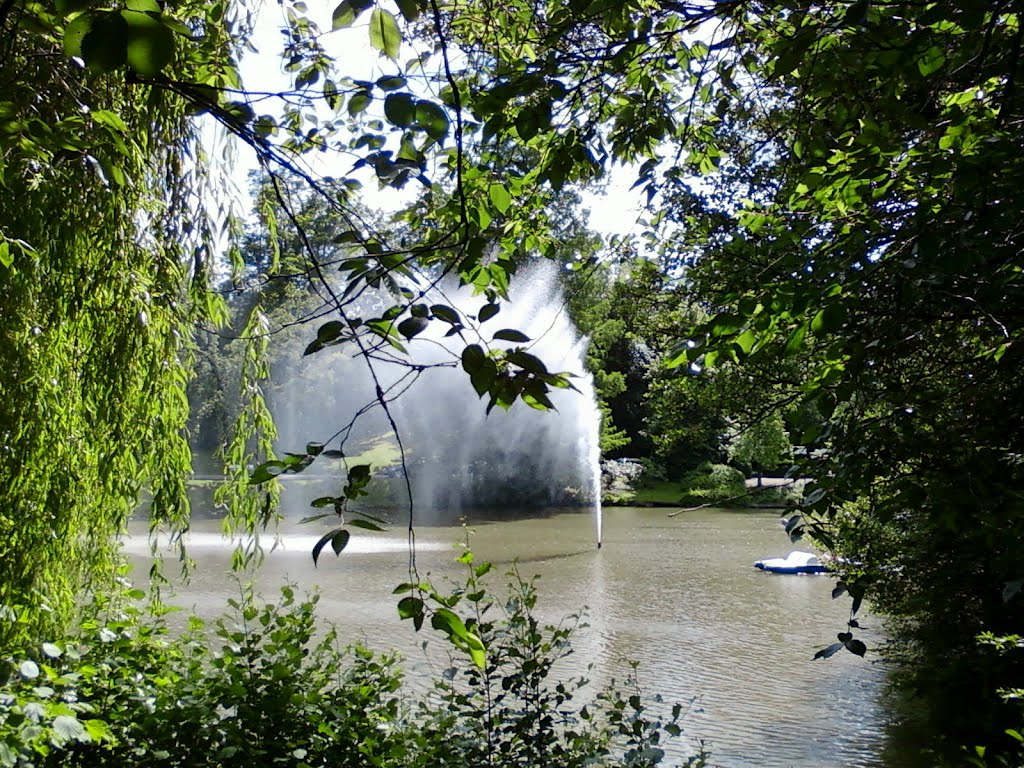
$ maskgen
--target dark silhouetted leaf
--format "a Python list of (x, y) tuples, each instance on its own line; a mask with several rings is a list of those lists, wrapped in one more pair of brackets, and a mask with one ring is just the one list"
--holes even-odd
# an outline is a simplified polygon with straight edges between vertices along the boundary
[(530, 341), (530, 337), (518, 330), (514, 329), (503, 329), (496, 332), (493, 337), (494, 342), (500, 340), (519, 343), (525, 343)]
[(500, 310), (500, 306), (496, 303), (488, 303), (481, 308), (478, 314), (478, 318), (479, 322), (483, 323), (495, 316)]
[(448, 134), (450, 122), (446, 112), (440, 105), (428, 100), (420, 100), (416, 103), (415, 118), (416, 125), (424, 130), (434, 141), (440, 141)]
[(398, 324), (398, 330), (406, 339), (411, 339), (426, 329), (429, 324), (429, 319), (422, 317), (411, 317), (404, 320)]
[(312, 558), (315, 566), (317, 565), (318, 559), (321, 552), (326, 545), (331, 542), (334, 536), (343, 529), (335, 529), (321, 537), (314, 546), (312, 552)]
[(336, 555), (340, 555), (341, 551), (346, 547), (350, 539), (350, 532), (344, 529), (339, 529), (331, 538), (331, 545), (333, 550)]
[(403, 88), (407, 83), (406, 78), (401, 76), (385, 76), (378, 79), (376, 82), (377, 87), (384, 91), (393, 91)]
[(450, 324), (455, 325), (461, 323), (461, 319), (457, 311), (445, 305), (435, 304), (430, 307), (430, 311), (434, 317)]
[(348, 521), (348, 525), (368, 530), (378, 532), (382, 532), (386, 530), (385, 528), (368, 520), (356, 518)]
[(840, 329), (846, 321), (846, 310), (844, 306), (837, 304), (830, 304), (817, 313), (811, 323), (811, 331), (817, 335), (826, 335), (834, 332)]
[(845, 642), (845, 646), (850, 652), (857, 656), (864, 657), (867, 649), (865, 643), (858, 639), (851, 639)]
[(472, 374), (479, 369), (487, 358), (481, 347), (475, 344), (467, 346), (463, 351), (461, 358), (462, 367), (467, 373)]
[(838, 642), (832, 644), (827, 647), (816, 652), (813, 658), (816, 660), (822, 658), (828, 658), (832, 656), (845, 646), (843, 643)]
[(415, 101), (410, 94), (404, 92), (400, 93), (392, 93), (385, 99), (384, 108), (385, 117), (393, 124), (400, 127), (406, 127), (412, 125), (415, 120)]

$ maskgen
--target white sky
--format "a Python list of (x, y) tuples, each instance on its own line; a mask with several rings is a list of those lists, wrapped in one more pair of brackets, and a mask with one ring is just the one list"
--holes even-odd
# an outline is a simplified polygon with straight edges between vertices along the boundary
[[(634, 171), (617, 167), (611, 173), (601, 194), (583, 192), (583, 206), (589, 210), (589, 223), (592, 229), (605, 235), (624, 235), (639, 231), (636, 223), (642, 209), (641, 196), (637, 190), (629, 190), (635, 178)], [(280, 54), (282, 39), (279, 29), (283, 22), (280, 5), (263, 4), (259, 11), (253, 41), (258, 52), (246, 54), (241, 63), (243, 82), (249, 90), (271, 91), (289, 88), (289, 81), (283, 72)], [(335, 58), (338, 70), (356, 79), (375, 80), (381, 76), (396, 74), (396, 66), (369, 46), (367, 24), (370, 13), (364, 13), (352, 28), (330, 33), (324, 38), (324, 45)], [(412, 199), (417, 191), (413, 182), (405, 191), (389, 189), (379, 190), (375, 179), (368, 172), (362, 191), (362, 197), (369, 206), (386, 211), (395, 211)], [(239, 147), (233, 176), (240, 188), (245, 189), (247, 173), (257, 167), (251, 152), (247, 147)], [(311, 17), (322, 30), (330, 30), (334, 2), (323, 3), (312, 0), (309, 4)], [(334, 159), (341, 167), (332, 167), (332, 160), (328, 155), (318, 172), (341, 177), (350, 170), (351, 157)], [(411, 57), (407, 46), (403, 46), (400, 63)]]

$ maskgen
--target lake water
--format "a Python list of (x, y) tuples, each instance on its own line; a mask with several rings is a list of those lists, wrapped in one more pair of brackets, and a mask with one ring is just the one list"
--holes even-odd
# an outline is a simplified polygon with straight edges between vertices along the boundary
[[(752, 568), (755, 559), (785, 555), (792, 547), (771, 511), (704, 510), (669, 519), (664, 509), (606, 509), (603, 549), (595, 550), (591, 515), (577, 511), (506, 522), (473, 524), (471, 544), (478, 560), (495, 562), (497, 579), (515, 563), (524, 577), (538, 574), (540, 616), (552, 622), (587, 605), (589, 627), (578, 633), (568, 672), (594, 663), (593, 680), (623, 679), (629, 671), (628, 659), (640, 661), (639, 680), (645, 693), (689, 705), (683, 737), (672, 750), (681, 758), (701, 740), (710, 748), (712, 764), (726, 768), (812, 768), (914, 765), (891, 737), (883, 695), (885, 671), (879, 663), (843, 652), (826, 661), (812, 661), (813, 654), (845, 628), (849, 599), (830, 600), (834, 579), (824, 576), (773, 576)], [(405, 529), (380, 534), (354, 530), (348, 549), (335, 559), (328, 546), (315, 570), (309, 552), (322, 530), (314, 525), (285, 525), (278, 548), (269, 554), (258, 574), (259, 589), (269, 598), (285, 580), (321, 592), (320, 616), (338, 624), (343, 638), (381, 649), (396, 647), (406, 656), (410, 674), (417, 675), (434, 664), (419, 646), (431, 633), (414, 633), (410, 622), (398, 621), (392, 588), (409, 579)], [(189, 536), (189, 552), (199, 565), (189, 584), (179, 589), (175, 601), (207, 617), (218, 615), (239, 588), (227, 574), (231, 546), (219, 538), (217, 521), (199, 521)], [(417, 529), (417, 566), (437, 584), (460, 573), (453, 545), (464, 537), (461, 527)], [(124, 545), (140, 567), (149, 551), (141, 528)], [(881, 642), (879, 633), (866, 630), (859, 635), (870, 645)]]

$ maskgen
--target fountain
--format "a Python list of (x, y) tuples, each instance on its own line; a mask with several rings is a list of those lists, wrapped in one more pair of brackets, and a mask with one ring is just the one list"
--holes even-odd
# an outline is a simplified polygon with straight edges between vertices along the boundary
[[(423, 333), (405, 343), (411, 364), (425, 368), (415, 382), (390, 404), (406, 450), (406, 459), (419, 523), (452, 522), (467, 511), (535, 508), (587, 504), (594, 506), (597, 540), (601, 541), (599, 446), (600, 415), (596, 405), (592, 379), (583, 366), (587, 340), (575, 329), (566, 311), (555, 264), (542, 262), (521, 270), (514, 279), (509, 301), (501, 302), (498, 314), (479, 325), (479, 336), (493, 348), (523, 346), (546, 363), (550, 371), (571, 373), (578, 392), (554, 389), (549, 395), (556, 411), (542, 413), (519, 401), (507, 412), (497, 408), (486, 414), (487, 399), (479, 399), (466, 373), (457, 365), (463, 347), (478, 340), (473, 335), (444, 337), (449, 325), (434, 320)], [(279, 428), (279, 450), (293, 450), (311, 440), (322, 440), (349, 421), (359, 408), (373, 400), (374, 389), (363, 360), (353, 355), (352, 348), (338, 346), (295, 361), (288, 371), (274, 371), (282, 386), (276, 387), (271, 402)], [(395, 445), (383, 413), (377, 408), (360, 417), (343, 450), (351, 457), (361, 453), (379, 474), (397, 476)], [(444, 304), (464, 316), (476, 317), (487, 299), (446, 281), (422, 300), (427, 304)], [(384, 390), (410, 374), (410, 366), (377, 361), (375, 367)], [(530, 342), (491, 341), (498, 329), (516, 329), (528, 335)]]

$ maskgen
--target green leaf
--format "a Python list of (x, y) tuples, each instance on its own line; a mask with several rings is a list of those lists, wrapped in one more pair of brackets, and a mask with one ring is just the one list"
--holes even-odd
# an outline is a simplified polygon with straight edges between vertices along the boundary
[(348, 114), (353, 117), (366, 110), (372, 100), (371, 94), (365, 91), (360, 91), (350, 97), (347, 107)]
[(399, 615), (402, 620), (407, 619), (423, 615), (425, 606), (423, 600), (417, 597), (407, 596), (399, 601), (397, 606)]
[(518, 330), (514, 329), (502, 329), (495, 333), (492, 340), (496, 341), (501, 340), (518, 343), (525, 343), (530, 341), (530, 337)]
[(486, 649), (481, 639), (474, 633), (467, 631), (466, 642), (471, 659), (478, 669), (483, 670), (486, 668)]
[(424, 130), (434, 141), (440, 141), (447, 135), (450, 125), (449, 119), (444, 109), (437, 103), (427, 100), (420, 100), (416, 103), (415, 120), (416, 125)]
[(55, 6), (59, 14), (65, 16), (71, 13), (86, 10), (98, 4), (98, 0), (56, 0)]
[(845, 306), (838, 304), (829, 304), (815, 315), (811, 323), (811, 330), (816, 335), (826, 335), (835, 332), (845, 324), (847, 313)]
[(730, 336), (738, 332), (746, 322), (744, 318), (730, 314), (719, 314), (709, 322), (710, 335), (714, 337)]
[(405, 20), (409, 22), (416, 21), (420, 15), (420, 8), (417, 0), (396, 0), (396, 3)]
[(84, 722), (85, 732), (89, 739), (96, 742), (113, 741), (114, 737), (111, 727), (105, 721), (97, 719), (91, 719)]
[(257, 485), (265, 483), (276, 477), (284, 471), (288, 466), (285, 462), (274, 460), (270, 460), (261, 464), (254, 469), (248, 481), (250, 485)]
[(451, 610), (444, 608), (440, 608), (435, 611), (431, 618), (431, 624), (434, 629), (441, 631), (454, 638), (465, 639), (468, 634), (468, 630), (460, 617)]
[(89, 12), (80, 15), (67, 24), (64, 32), (63, 43), (64, 53), (69, 56), (82, 56), (82, 44), (85, 37), (91, 30), (94, 21), (101, 15), (97, 12)]
[(396, 18), (390, 12), (378, 7), (374, 9), (370, 21), (369, 38), (371, 46), (396, 62), (399, 55), (402, 38)]
[(335, 111), (340, 108), (343, 100), (336, 83), (330, 79), (325, 79), (324, 83), (322, 87), (322, 91), (325, 101), (330, 108)]
[(373, 0), (343, 0), (334, 10), (332, 14), (332, 29), (339, 29), (348, 27), (352, 25), (361, 13), (374, 4)]
[(401, 76), (385, 76), (378, 79), (376, 82), (377, 87), (384, 91), (392, 91), (400, 89), (406, 86), (407, 82), (406, 78)]
[(740, 349), (745, 354), (749, 354), (753, 348), (756, 339), (756, 335), (752, 329), (748, 329), (736, 338), (735, 342)]
[(945, 55), (942, 49), (936, 46), (931, 46), (917, 61), (918, 70), (923, 77), (927, 77), (942, 68), (945, 62)]
[(317, 340), (324, 344), (334, 341), (346, 330), (346, 324), (341, 321), (335, 320), (326, 323), (319, 327), (317, 331)]
[(489, 190), (489, 196), (491, 201), (498, 210), (503, 214), (507, 211), (511, 203), (511, 196), (503, 185), (495, 183), (490, 185)]
[(348, 472), (349, 478), (349, 482), (359, 482), (368, 480), (371, 472), (371, 464), (359, 464), (351, 467)]
[(145, 13), (152, 13), (157, 14), (161, 13), (161, 8), (159, 4), (156, 0), (127, 0), (124, 7), (128, 10)]
[(403, 92), (389, 95), (385, 100), (384, 111), (386, 118), (393, 124), (400, 127), (406, 127), (411, 125), (415, 122), (416, 107), (414, 98), (408, 93)]
[(796, 354), (803, 346), (809, 324), (805, 323), (799, 326), (791, 333), (786, 342), (783, 354), (787, 357)]

